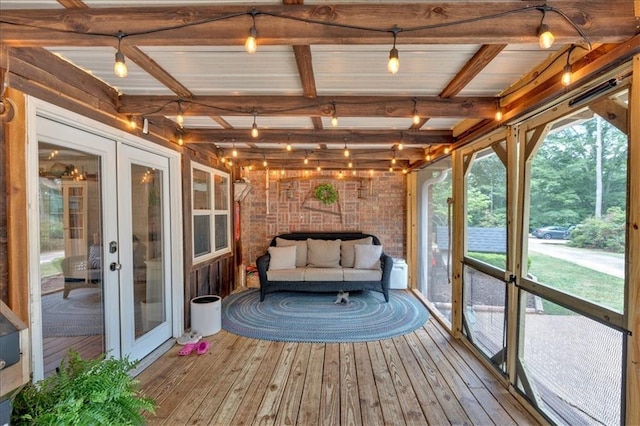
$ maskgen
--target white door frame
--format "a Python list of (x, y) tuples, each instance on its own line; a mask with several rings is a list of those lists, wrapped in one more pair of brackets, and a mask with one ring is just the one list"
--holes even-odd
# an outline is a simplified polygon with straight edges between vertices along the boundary
[[(169, 224), (170, 253), (166, 257), (171, 260), (168, 277), (170, 282), (171, 304), (172, 336), (176, 337), (182, 334), (184, 327), (184, 317), (183, 251), (181, 161), (180, 153), (117, 129), (35, 98), (28, 96), (26, 113), (27, 133), (26, 155), (27, 206), (27, 236), (29, 241), (27, 250), (29, 269), (28, 273), (30, 300), (29, 314), (30, 319), (32, 357), (32, 369), (35, 381), (43, 377), (43, 358), (41, 313), (40, 306), (39, 238), (38, 163), (38, 138), (37, 115), (57, 122), (113, 141), (113, 155), (104, 156), (102, 167), (116, 167), (115, 142), (121, 143), (164, 156), (169, 160), (169, 174), (168, 179), (170, 219)], [(105, 337), (113, 339), (108, 343), (113, 349), (109, 356), (122, 357), (119, 339), (114, 338), (116, 331), (107, 328)], [(117, 221), (116, 217), (104, 217), (103, 229), (112, 234), (118, 227), (106, 221)], [(104, 185), (105, 194), (103, 198), (106, 202), (115, 198), (115, 185)], [(108, 152), (108, 148), (91, 146), (91, 152)], [(117, 240), (117, 235), (104, 234), (104, 241)], [(104, 260), (106, 265), (118, 259), (109, 258)], [(105, 306), (105, 310), (117, 308)]]

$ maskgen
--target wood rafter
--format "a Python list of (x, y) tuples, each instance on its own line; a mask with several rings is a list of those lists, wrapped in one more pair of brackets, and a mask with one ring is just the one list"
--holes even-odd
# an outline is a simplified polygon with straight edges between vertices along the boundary
[[(384, 44), (390, 41), (389, 33), (379, 30), (392, 27), (413, 28), (433, 24), (466, 22), (462, 25), (442, 26), (438, 28), (403, 32), (398, 42), (404, 44), (418, 44), (469, 43), (492, 44), (497, 39), (504, 43), (536, 43), (540, 14), (536, 9), (532, 9), (514, 14), (488, 19), (481, 18), (524, 8), (524, 4), (518, 1), (492, 2), (443, 3), (305, 5), (259, 5), (257, 20), (261, 44), (309, 45), (314, 44)], [(114, 45), (116, 35), (120, 30), (129, 35), (122, 42), (137, 45), (239, 45), (246, 38), (246, 30), (251, 21), (250, 8), (246, 6), (222, 5), (194, 7), (112, 8), (49, 10), (3, 10), (2, 22), (0, 26), (0, 43), (12, 46), (55, 46), (74, 45), (79, 46)], [(573, 19), (593, 42), (621, 42), (637, 33), (633, 2), (617, 2), (614, 8), (609, 0), (558, 0), (553, 2), (554, 7)], [(548, 12), (545, 22), (552, 27), (557, 43), (576, 43), (582, 41), (576, 30), (557, 14)], [(377, 30), (373, 31), (336, 26), (336, 24)], [(216, 20), (212, 22), (189, 26), (184, 24)], [(311, 24), (298, 19), (308, 20), (331, 25)], [(161, 28), (179, 27), (175, 29), (155, 32)], [(236, 14), (234, 18), (220, 19)], [(284, 20), (282, 16), (296, 18)]]
[(261, 145), (270, 144), (282, 144), (289, 140), (296, 143), (331, 144), (344, 144), (345, 142), (354, 147), (360, 144), (382, 144), (390, 147), (398, 142), (402, 137), (405, 145), (417, 144), (426, 146), (436, 144), (451, 144), (453, 139), (450, 130), (411, 131), (387, 130), (326, 130), (318, 131), (314, 129), (261, 129), (258, 138), (252, 139), (247, 129), (184, 129), (183, 140), (188, 143), (201, 143), (246, 142), (257, 143)]
[[(184, 115), (218, 115), (241, 116), (252, 115), (255, 109), (260, 117), (264, 115), (271, 116), (285, 115), (292, 116), (331, 117), (333, 111), (332, 103), (338, 105), (341, 116), (356, 117), (412, 117), (414, 98), (419, 102), (420, 114), (429, 117), (458, 117), (491, 118), (495, 115), (495, 97), (459, 97), (448, 99), (433, 97), (361, 96), (319, 96), (313, 99), (293, 96), (200, 96), (181, 100)], [(137, 96), (123, 95), (120, 99), (118, 110), (124, 114), (160, 114), (175, 115), (178, 98), (169, 96)]]
[(465, 86), (471, 82), (473, 78), (483, 70), (507, 45), (505, 44), (499, 44), (495, 45), (483, 45), (470, 60), (463, 67), (439, 95), (442, 98), (450, 98), (458, 94)]

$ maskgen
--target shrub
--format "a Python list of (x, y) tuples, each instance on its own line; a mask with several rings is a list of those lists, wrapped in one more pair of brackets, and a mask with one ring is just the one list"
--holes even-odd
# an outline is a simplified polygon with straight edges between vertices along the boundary
[(69, 351), (57, 373), (35, 384), (29, 383), (16, 395), (11, 422), (16, 425), (138, 425), (145, 424), (143, 412), (153, 412), (155, 404), (153, 400), (140, 395), (136, 388), (138, 382), (129, 376), (128, 372), (137, 366), (137, 362), (131, 362), (127, 359), (104, 358), (105, 356), (91, 360), (82, 359), (76, 351)]
[(608, 210), (606, 215), (599, 219), (595, 218), (588, 219), (572, 230), (567, 246), (596, 249), (620, 253), (624, 253), (625, 243), (625, 216), (623, 211), (618, 207), (613, 207)]

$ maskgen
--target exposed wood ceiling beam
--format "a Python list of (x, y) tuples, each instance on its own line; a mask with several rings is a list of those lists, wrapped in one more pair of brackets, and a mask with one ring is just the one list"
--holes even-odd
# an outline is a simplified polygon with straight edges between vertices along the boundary
[(211, 118), (223, 128), (226, 129), (231, 129), (234, 127), (233, 126), (221, 117), (217, 116), (211, 116)]
[[(322, 96), (311, 99), (297, 96), (200, 96), (180, 100), (184, 115), (204, 115), (241, 116), (252, 115), (255, 109), (259, 116), (277, 116), (281, 115), (294, 116), (329, 117), (333, 112), (333, 103), (338, 105), (341, 117), (413, 117), (414, 99), (418, 102), (420, 114), (426, 117), (461, 117), (492, 118), (495, 114), (495, 97), (459, 97), (448, 99), (433, 97), (364, 96)], [(142, 115), (157, 114), (176, 115), (178, 98), (167, 96), (132, 96), (122, 95), (118, 110), (124, 114), (137, 114)]]
[[(258, 5), (257, 25), (261, 45), (354, 44), (389, 44), (392, 39), (390, 29), (395, 25), (406, 30), (399, 33), (398, 44), (441, 44), (450, 43), (491, 44), (498, 40), (508, 44), (536, 43), (541, 14), (535, 9), (488, 19), (481, 18), (524, 8), (528, 5), (518, 1), (492, 2), (381, 4), (299, 5)], [(79, 46), (116, 45), (116, 33), (121, 30), (128, 35), (122, 42), (137, 45), (239, 45), (244, 42), (251, 19), (251, 7), (221, 4), (221, 6), (70, 9), (62, 10), (4, 10), (0, 27), (0, 43), (9, 46), (50, 46), (73, 45)], [(628, 1), (594, 0), (555, 0), (552, 5), (573, 20), (593, 42), (621, 42), (636, 34), (636, 22), (633, 3)], [(578, 43), (582, 41), (576, 30), (556, 13), (546, 13), (545, 23), (553, 30), (557, 43)], [(439, 24), (438, 28), (409, 31), (407, 29)], [(345, 28), (344, 25), (363, 28), (370, 28), (374, 30)], [(325, 25), (303, 22), (298, 19), (315, 21)], [(164, 28), (176, 29), (157, 31)], [(294, 18), (285, 20), (283, 16)]]
[(68, 9), (86, 9), (89, 7), (81, 0), (57, 0), (59, 4)]
[(317, 98), (317, 93), (312, 61), (312, 55), (310, 46), (306, 45), (304, 46), (292, 46), (294, 53), (303, 91), (304, 96), (308, 98)]
[(272, 144), (279, 144), (286, 143), (288, 139), (293, 143), (300, 143), (329, 144), (333, 143), (354, 145), (361, 144), (381, 144), (392, 145), (397, 143), (402, 138), (405, 144), (419, 144), (423, 145), (442, 144), (448, 144), (452, 142), (451, 130), (412, 131), (386, 130), (327, 130), (319, 131), (312, 129), (305, 130), (295, 129), (261, 129), (258, 138), (252, 139), (248, 129), (193, 129), (185, 128), (183, 140), (188, 143), (211, 143), (226, 142)]
[(505, 44), (498, 44), (496, 45), (483, 45), (463, 67), (439, 95), (442, 98), (450, 98), (458, 94), (465, 86), (471, 82), (473, 78), (481, 72), (507, 45)]

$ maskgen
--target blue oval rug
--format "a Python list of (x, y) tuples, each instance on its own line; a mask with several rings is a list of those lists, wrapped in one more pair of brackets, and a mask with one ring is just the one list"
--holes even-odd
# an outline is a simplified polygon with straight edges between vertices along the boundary
[(333, 343), (374, 341), (391, 338), (411, 332), (422, 326), (429, 316), (423, 304), (407, 291), (391, 290), (389, 303), (385, 303), (382, 293), (368, 291), (362, 292), (350, 292), (350, 304), (335, 304), (336, 294), (332, 293), (279, 292), (268, 294), (263, 302), (259, 302), (259, 290), (253, 289), (231, 295), (222, 300), (222, 328), (229, 332), (242, 336), (265, 340), (289, 342), (310, 342)]

